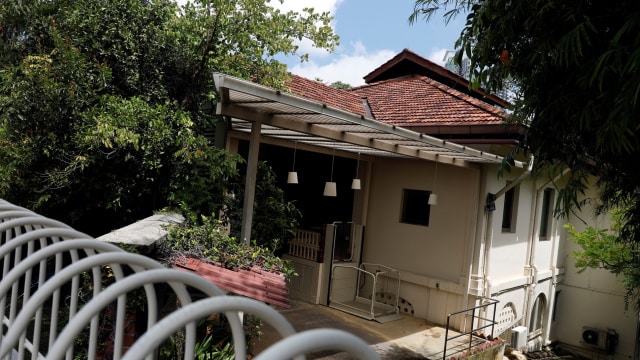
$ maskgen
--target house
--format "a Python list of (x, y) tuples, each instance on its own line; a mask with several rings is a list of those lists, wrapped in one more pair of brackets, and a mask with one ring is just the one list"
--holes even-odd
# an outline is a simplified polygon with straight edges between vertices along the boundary
[[(533, 179), (528, 175), (533, 159), (517, 158), (511, 172), (497, 176), (504, 155), (513, 148), (524, 129), (503, 124), (505, 100), (468, 89), (467, 80), (406, 49), (365, 77), (366, 85), (348, 90), (335, 89), (314, 81), (293, 75), (287, 93), (221, 74), (214, 75), (219, 97), (217, 113), (225, 117), (227, 125), (227, 149), (247, 157), (245, 196), (242, 238), (251, 239), (251, 213), (257, 160), (265, 158), (282, 177), (282, 185), (303, 213), (301, 228), (291, 246), (291, 258), (300, 274), (290, 285), (290, 294), (308, 301), (335, 307), (374, 320), (398, 311), (462, 330), (493, 323), (493, 332), (509, 338), (517, 348), (535, 350), (556, 341), (574, 351), (597, 357), (612, 351), (615, 358), (633, 357), (636, 346), (636, 317), (619, 305), (624, 295), (619, 284), (602, 272), (590, 271), (587, 279), (576, 274), (567, 256), (572, 246), (563, 227), (567, 219), (554, 219), (552, 212), (556, 197), (555, 184), (562, 184), (563, 179)], [(296, 172), (299, 182), (286, 184), (287, 172)], [(583, 338), (585, 330), (595, 329), (599, 339)], [(618, 341), (614, 349), (613, 338), (606, 330), (615, 328)], [(466, 309), (456, 319), (447, 316)], [(589, 301), (575, 307), (588, 293)]]

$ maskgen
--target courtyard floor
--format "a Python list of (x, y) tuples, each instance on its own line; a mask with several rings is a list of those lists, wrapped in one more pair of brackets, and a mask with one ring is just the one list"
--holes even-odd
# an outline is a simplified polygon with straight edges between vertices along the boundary
[[(344, 330), (359, 337), (369, 344), (380, 356), (384, 360), (414, 360), (423, 359), (438, 360), (443, 359), (445, 328), (403, 313), (400, 319), (382, 323), (361, 318), (345, 312), (324, 306), (293, 300), (291, 309), (279, 310), (288, 320), (298, 332), (318, 328), (332, 328)], [(258, 355), (262, 351), (279, 340), (279, 335), (266, 324), (263, 329), (263, 334), (254, 346), (254, 355)], [(343, 360), (352, 359), (348, 354), (329, 351), (307, 354), (307, 359), (329, 359)], [(458, 349), (464, 349), (468, 344), (468, 337), (457, 338), (453, 344), (448, 345), (447, 356), (449, 357), (456, 352), (455, 345), (458, 340)]]

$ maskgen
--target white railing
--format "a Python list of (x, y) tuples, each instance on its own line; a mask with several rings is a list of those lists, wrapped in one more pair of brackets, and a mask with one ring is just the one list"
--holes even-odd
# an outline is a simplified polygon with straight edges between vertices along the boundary
[(289, 241), (289, 254), (298, 257), (318, 262), (322, 260), (320, 259), (321, 249), (321, 234), (317, 232), (299, 229), (296, 229), (296, 233), (295, 238)]
[[(105, 359), (105, 342), (109, 342), (112, 352), (107, 357), (114, 359), (156, 359), (161, 344), (175, 334), (184, 333), (184, 359), (195, 359), (196, 324), (213, 314), (224, 313), (230, 324), (236, 360), (246, 359), (245, 335), (242, 323), (242, 312), (255, 315), (271, 326), (282, 336), (281, 340), (259, 354), (255, 359), (304, 359), (304, 354), (314, 351), (327, 350), (345, 351), (360, 359), (379, 359), (378, 355), (360, 338), (340, 330), (330, 329), (316, 329), (297, 333), (280, 313), (263, 303), (252, 299), (227, 295), (212, 283), (195, 274), (165, 268), (153, 259), (141, 255), (126, 252), (114, 245), (96, 240), (65, 225), (4, 201), (0, 199), (0, 258), (2, 269), (0, 284), (0, 307), (3, 331), (0, 337), (0, 359), (72, 359), (81, 352), (88, 359)], [(129, 345), (126, 332), (127, 323), (126, 318), (132, 301), (145, 308), (146, 316), (143, 334)], [(181, 305), (165, 316), (163, 306), (169, 298)], [(191, 295), (194, 291), (204, 296), (202, 300), (193, 299)], [(108, 338), (103, 337), (106, 328), (109, 334)]]

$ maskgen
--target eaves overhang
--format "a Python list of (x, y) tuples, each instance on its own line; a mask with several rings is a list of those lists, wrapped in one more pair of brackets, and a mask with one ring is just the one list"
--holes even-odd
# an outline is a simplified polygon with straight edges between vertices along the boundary
[[(261, 137), (275, 138), (283, 141), (296, 142), (337, 151), (344, 151), (377, 157), (396, 157), (415, 158), (468, 167), (478, 164), (499, 164), (504, 160), (501, 156), (478, 150), (396, 126), (390, 125), (365, 116), (352, 113), (312, 100), (221, 73), (213, 73), (214, 80), (219, 96), (216, 113), (230, 118), (232, 131), (251, 133), (252, 122), (261, 122)], [(527, 167), (525, 163), (516, 161), (515, 166), (522, 168)]]

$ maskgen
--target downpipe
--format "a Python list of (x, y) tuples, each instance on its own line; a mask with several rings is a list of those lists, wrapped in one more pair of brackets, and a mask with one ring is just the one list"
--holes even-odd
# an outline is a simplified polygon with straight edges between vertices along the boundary
[(489, 271), (490, 269), (490, 250), (492, 245), (493, 233), (493, 212), (496, 210), (495, 201), (500, 197), (524, 180), (531, 173), (534, 162), (533, 154), (529, 160), (528, 166), (524, 172), (517, 177), (517, 178), (494, 194), (490, 193), (487, 194), (485, 206), (485, 210), (487, 214), (486, 219), (486, 223), (484, 248), (483, 273), (484, 295), (485, 298), (491, 298), (491, 288)]
[[(486, 198), (485, 207), (486, 216), (484, 249), (483, 258), (483, 284), (484, 288), (483, 297), (484, 298), (483, 302), (491, 298), (491, 288), (490, 265), (491, 251), (493, 236), (493, 212), (496, 210), (495, 201), (500, 197), (517, 185), (522, 182), (525, 178), (529, 176), (532, 170), (534, 162), (533, 154), (529, 160), (527, 168), (518, 177), (494, 194), (488, 193)], [(484, 309), (485, 313), (483, 316), (486, 318), (486, 309)]]

